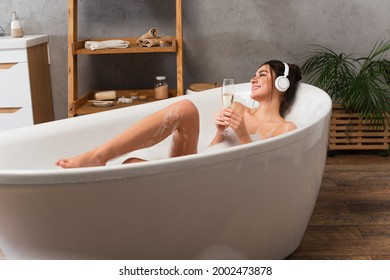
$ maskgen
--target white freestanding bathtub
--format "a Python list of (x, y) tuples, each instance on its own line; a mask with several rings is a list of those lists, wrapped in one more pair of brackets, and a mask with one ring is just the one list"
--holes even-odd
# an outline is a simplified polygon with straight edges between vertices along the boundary
[[(81, 153), (107, 140), (127, 127), (133, 122), (177, 100), (191, 99), (199, 109), (201, 118), (200, 146), (213, 134), (214, 128), (213, 120), (215, 112), (220, 109), (220, 88), (138, 106), (2, 132), (0, 137), (0, 247), (8, 259), (283, 259), (298, 247), (308, 224), (320, 188), (326, 157), (331, 100), (324, 91), (306, 84), (301, 84), (293, 107), (287, 118), (298, 124), (298, 129), (280, 136), (218, 151), (125, 165), (119, 164), (125, 157), (110, 162), (108, 166), (63, 170), (54, 165), (55, 160)], [(145, 149), (145, 153), (167, 153), (170, 138), (153, 148)], [(239, 96), (249, 95), (250, 83), (236, 86)]]

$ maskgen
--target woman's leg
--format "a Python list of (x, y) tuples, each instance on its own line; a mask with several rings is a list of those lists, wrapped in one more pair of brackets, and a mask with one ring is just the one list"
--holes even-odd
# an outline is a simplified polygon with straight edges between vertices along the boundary
[(187, 100), (183, 100), (175, 103), (145, 118), (104, 144), (92, 150), (80, 155), (70, 158), (57, 161), (56, 164), (64, 168), (70, 168), (92, 166), (100, 166), (104, 165), (111, 159), (132, 151), (152, 146), (160, 142), (174, 132), (171, 154), (172, 157), (196, 153), (197, 149), (199, 133), (199, 113), (193, 103)]

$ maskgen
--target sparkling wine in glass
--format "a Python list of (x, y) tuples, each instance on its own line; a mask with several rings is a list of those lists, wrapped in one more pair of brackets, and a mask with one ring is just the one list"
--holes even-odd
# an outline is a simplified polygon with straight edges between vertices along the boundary
[[(232, 79), (224, 79), (223, 81), (221, 93), (222, 103), (224, 108), (231, 108), (232, 104), (233, 106), (234, 96), (234, 80)], [(227, 127), (226, 126), (224, 133), (226, 136), (228, 133)]]
[(225, 79), (223, 80), (222, 89), (222, 103), (225, 109), (226, 108), (231, 108), (232, 105), (234, 100), (234, 80), (232, 79)]

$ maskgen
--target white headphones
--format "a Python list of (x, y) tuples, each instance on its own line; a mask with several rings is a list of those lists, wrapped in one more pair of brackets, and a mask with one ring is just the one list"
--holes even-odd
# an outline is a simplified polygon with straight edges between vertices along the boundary
[(290, 85), (290, 82), (288, 78), (287, 77), (289, 74), (289, 68), (288, 64), (283, 62), (283, 63), (285, 67), (284, 75), (282, 76), (277, 77), (275, 81), (275, 88), (280, 92), (286, 92)]

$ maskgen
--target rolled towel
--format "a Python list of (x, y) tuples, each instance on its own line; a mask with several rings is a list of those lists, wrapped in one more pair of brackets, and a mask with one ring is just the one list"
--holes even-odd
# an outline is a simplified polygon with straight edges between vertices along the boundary
[(106, 91), (96, 92), (95, 95), (95, 100), (100, 100), (98, 101), (105, 100), (111, 100), (116, 99), (116, 91), (114, 90), (108, 90), (110, 91)]
[(140, 38), (157, 38), (158, 36), (158, 32), (157, 28), (151, 28), (149, 31), (139, 37)]
[(145, 40), (155, 39), (159, 38), (158, 36), (158, 32), (157, 28), (151, 28), (149, 31), (142, 35), (137, 39), (137, 44), (141, 46), (147, 46), (149, 47), (153, 45), (154, 47), (155, 45), (154, 41), (153, 43), (152, 43), (148, 41), (145, 42)]
[(143, 47), (150, 47), (159, 46), (160, 44), (160, 40), (156, 38), (152, 39), (144, 39), (140, 40), (140, 42), (138, 44)]
[(129, 46), (129, 42), (128, 41), (120, 40), (106, 40), (104, 41), (86, 41), (85, 43), (85, 47), (86, 49), (95, 50), (99, 49), (118, 48), (126, 48)]

